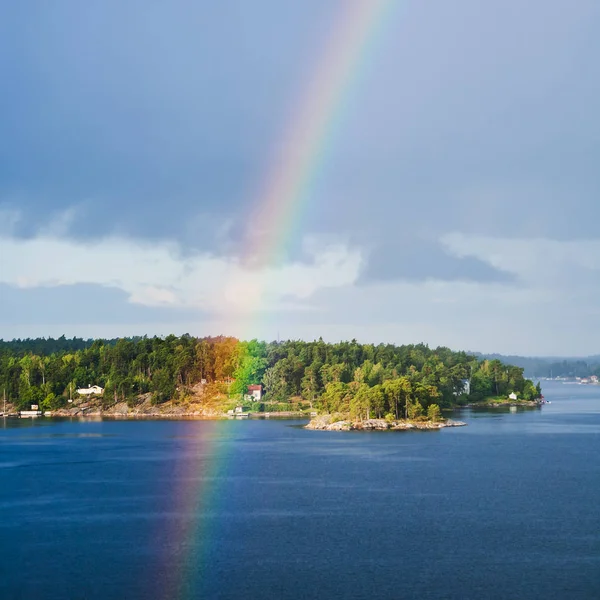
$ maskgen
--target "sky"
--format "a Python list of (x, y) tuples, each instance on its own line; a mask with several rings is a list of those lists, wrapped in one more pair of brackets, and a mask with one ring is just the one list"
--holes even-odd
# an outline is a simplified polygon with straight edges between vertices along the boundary
[[(96, 2), (34, 0), (0, 6), (0, 338), (59, 336), (106, 337), (181, 334), (337, 341), (355, 338), (361, 342), (424, 343), (466, 350), (531, 355), (586, 355), (600, 352), (600, 113), (600, 4), (595, 0), (468, 0), (419, 2), (410, 0), (196, 1), (107, 0)], [(298, 176), (287, 187), (275, 186), (287, 170)], [(346, 33), (353, 14), (361, 15), (354, 38)]]

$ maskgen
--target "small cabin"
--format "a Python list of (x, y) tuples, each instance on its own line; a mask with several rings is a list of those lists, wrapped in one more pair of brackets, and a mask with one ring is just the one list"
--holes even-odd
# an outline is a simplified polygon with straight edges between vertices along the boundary
[(255, 401), (260, 401), (262, 397), (262, 385), (258, 384), (259, 385), (249, 385), (248, 388), (248, 396), (249, 396)]
[(94, 385), (87, 388), (83, 388), (77, 389), (77, 393), (83, 396), (100, 395), (102, 395), (105, 389), (97, 385)]
[(517, 400), (517, 394), (513, 392), (510, 394), (509, 395), (509, 399), (515, 401)]

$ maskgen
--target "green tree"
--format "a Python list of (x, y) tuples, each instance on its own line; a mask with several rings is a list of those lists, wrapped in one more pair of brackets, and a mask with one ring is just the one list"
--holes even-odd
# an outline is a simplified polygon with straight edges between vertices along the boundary
[(408, 419), (417, 419), (423, 415), (423, 407), (420, 402), (416, 400), (408, 403)]
[(385, 408), (385, 396), (382, 385), (377, 384), (379, 385), (375, 385), (369, 389), (369, 409), (373, 411), (377, 418), (381, 418), (384, 412)]
[(412, 389), (411, 383), (407, 376), (394, 379), (383, 382), (383, 390), (389, 405), (397, 420), (400, 418), (399, 407), (403, 406), (405, 418), (408, 418), (408, 405)]
[(435, 404), (430, 404), (427, 410), (427, 416), (430, 421), (437, 422), (441, 420), (441, 411), (439, 405)]
[(166, 369), (158, 369), (153, 376), (151, 387), (152, 393), (152, 400), (153, 404), (160, 404), (172, 399), (175, 393), (175, 383), (173, 375)]

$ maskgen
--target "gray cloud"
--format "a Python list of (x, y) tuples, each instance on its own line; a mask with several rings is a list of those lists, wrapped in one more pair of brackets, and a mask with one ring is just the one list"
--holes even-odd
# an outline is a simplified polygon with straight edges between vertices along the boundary
[(71, 325), (86, 325), (92, 323), (96, 325), (121, 324), (146, 324), (154, 321), (165, 322), (180, 322), (185, 319), (196, 320), (202, 317), (202, 312), (179, 309), (151, 307), (131, 304), (126, 293), (118, 289), (86, 284), (18, 289), (5, 284), (0, 284), (0, 327), (9, 325), (14, 332), (14, 325), (38, 326), (41, 336), (45, 324), (52, 323)]
[(474, 256), (458, 257), (452, 256), (437, 244), (421, 240), (409, 239), (403, 243), (399, 242), (378, 245), (369, 258), (368, 267), (364, 269), (360, 283), (366, 283), (377, 281), (403, 280), (414, 281), (429, 279), (445, 281), (474, 281), (486, 283), (494, 282), (505, 283), (515, 283), (514, 274), (507, 271), (496, 268)]
[[(154, 243), (176, 241), (185, 257), (204, 251), (216, 257), (247, 252), (240, 241), (266, 182), (276, 174), (277, 157), (286, 150), (307, 89), (324, 60), (323, 49), (336, 34), (347, 0), (282, 3), (275, 0), (153, 4), (142, 1), (89, 3), (67, 0), (57, 3), (6, 3), (0, 6), (0, 76), (5, 84), (0, 100), (0, 217), (0, 230), (25, 239), (46, 235), (83, 241), (104, 237), (133, 238)], [(279, 265), (291, 259), (307, 262), (302, 245), (307, 237), (340, 240), (370, 256), (357, 288), (327, 293), (329, 297), (351, 298), (368, 313), (366, 295), (374, 286), (398, 284), (408, 294), (422, 281), (467, 282), (515, 289), (514, 272), (474, 251), (459, 257), (438, 242), (450, 233), (518, 241), (533, 239), (564, 240), (597, 239), (600, 146), (598, 70), (600, 6), (595, 0), (531, 0), (435, 2), (400, 2), (389, 12), (332, 112), (321, 144), (315, 148), (313, 169), (301, 174), (304, 190), (291, 223), (275, 223), (269, 214), (261, 226), (274, 228), (285, 243), (276, 249)], [(39, 313), (50, 322), (62, 319), (60, 291), (51, 292)], [(114, 300), (114, 323), (135, 319), (125, 302)], [(89, 293), (89, 311), (102, 310), (100, 297)], [(146, 314), (151, 323), (162, 319), (163, 312)], [(514, 313), (526, 327), (530, 313)], [(33, 291), (3, 292), (24, 298)], [(447, 313), (447, 319), (467, 318)]]
[[(242, 229), (251, 204), (255, 203), (281, 135), (297, 115), (299, 100), (342, 3), (309, 2), (294, 9), (269, 1), (251, 5), (233, 0), (215, 5), (178, 3), (150, 8), (143, 3), (108, 2), (96, 5), (66, 1), (54, 6), (2, 7), (0, 75), (9, 83), (2, 97), (3, 141), (0, 145), (0, 199), (28, 211), (20, 232), (30, 236), (53, 210), (80, 206), (71, 234), (76, 235), (90, 222), (108, 233), (116, 230), (140, 237), (177, 239), (192, 247), (215, 248), (212, 224), (232, 222)], [(318, 183), (303, 202), (308, 206), (304, 228), (355, 231), (369, 222), (385, 228), (404, 220), (404, 235), (417, 228), (490, 231), (498, 227), (519, 235), (534, 226), (546, 234), (576, 237), (593, 229), (575, 215), (579, 211), (593, 211), (600, 188), (598, 178), (589, 176), (598, 160), (597, 140), (595, 57), (600, 46), (593, 27), (600, 10), (595, 2), (535, 1), (526, 6), (516, 1), (490, 3), (484, 11), (478, 2), (466, 0), (457, 5), (409, 3), (386, 23), (371, 60), (356, 82), (355, 92), (342, 100), (346, 108)], [(194, 234), (184, 225), (190, 219), (211, 224)]]
[[(0, 7), (0, 75), (8, 84), (0, 101), (4, 125), (0, 153), (0, 202), (15, 204), (28, 215), (21, 226), (23, 235), (29, 235), (52, 211), (76, 205), (80, 207), (72, 232), (75, 236), (88, 223), (93, 222), (98, 230), (110, 233), (117, 229), (142, 237), (182, 238), (191, 246), (211, 247), (215, 240), (209, 235), (188, 235), (183, 224), (190, 217), (235, 215), (256, 193), (276, 136), (301, 85), (289, 72), (300, 75), (302, 61), (313, 54), (305, 45), (321, 38), (330, 10), (320, 11), (321, 20), (311, 18), (315, 2), (300, 10), (274, 3), (262, 10), (241, 2), (191, 4), (180, 2), (149, 7), (145, 2), (91, 4), (65, 1), (51, 7), (41, 2), (32, 7)], [(279, 24), (270, 28), (263, 20), (267, 14)], [(285, 43), (286, 52), (274, 51)]]

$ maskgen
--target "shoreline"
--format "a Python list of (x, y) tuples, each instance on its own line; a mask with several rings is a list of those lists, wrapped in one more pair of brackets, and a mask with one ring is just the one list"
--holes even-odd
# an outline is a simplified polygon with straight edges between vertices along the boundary
[(44, 411), (44, 416), (62, 418), (94, 418), (126, 420), (126, 419), (137, 420), (149, 419), (164, 420), (182, 419), (189, 420), (221, 420), (247, 418), (311, 418), (307, 412), (299, 411), (276, 411), (254, 412), (250, 411), (242, 414), (232, 414), (228, 412), (229, 406), (222, 403), (207, 403), (196, 401), (181, 402), (173, 399), (155, 406), (147, 395), (142, 402), (131, 405), (124, 401), (117, 402), (109, 406), (103, 407), (100, 400), (94, 398), (86, 401), (76, 401), (71, 405), (57, 409)]
[[(57, 418), (80, 419), (135, 420), (205, 420), (282, 419), (305, 419), (310, 422), (304, 428), (316, 430), (435, 430), (449, 427), (466, 426), (464, 422), (445, 419), (436, 422), (399, 419), (389, 422), (384, 419), (372, 419), (361, 421), (355, 421), (351, 419), (338, 418), (334, 421), (332, 415), (323, 415), (316, 417), (301, 411), (261, 412), (252, 412), (241, 414), (229, 414), (216, 409), (202, 406), (198, 404), (185, 406), (167, 403), (160, 408), (146, 404), (130, 407), (123, 401), (104, 410), (97, 406), (82, 406), (46, 411), (41, 415), (21, 415), (15, 411), (9, 411), (0, 418)], [(539, 408), (544, 404), (536, 401), (481, 402), (452, 407), (453, 411), (467, 409), (471, 410), (519, 407), (526, 408)]]
[(514, 401), (492, 402), (485, 402), (471, 403), (453, 408), (453, 410), (459, 410), (462, 408), (493, 408), (514, 407), (527, 407), (531, 408), (540, 407), (545, 403), (534, 400), (532, 401)]
[(290, 412), (290, 411), (278, 413), (251, 413), (247, 415), (231, 415), (224, 413), (203, 413), (198, 411), (188, 412), (126, 412), (128, 413), (97, 411), (82, 412), (84, 411), (72, 412), (64, 410), (48, 411), (41, 415), (21, 415), (17, 413), (13, 413), (2, 416), (0, 418), (33, 419), (53, 418), (62, 419), (78, 419), (85, 420), (89, 419), (104, 420), (193, 420), (203, 421), (259, 419), (263, 420), (282, 419), (304, 419), (309, 420), (310, 416), (303, 413)]

